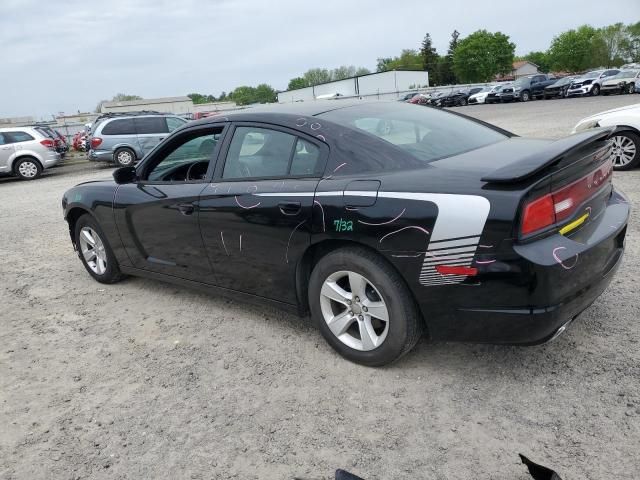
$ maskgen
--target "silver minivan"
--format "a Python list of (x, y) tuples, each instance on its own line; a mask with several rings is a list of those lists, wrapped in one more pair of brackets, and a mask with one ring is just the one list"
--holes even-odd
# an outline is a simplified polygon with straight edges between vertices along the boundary
[(174, 115), (160, 114), (137, 114), (110, 114), (96, 120), (91, 132), (89, 159), (93, 161), (101, 161), (114, 162), (120, 166), (130, 166), (142, 158), (165, 138), (169, 133), (186, 124), (187, 120)]
[(54, 166), (60, 162), (61, 156), (56, 150), (54, 141), (37, 127), (6, 127), (0, 129), (0, 175), (14, 175), (25, 180), (31, 180), (40, 176), (43, 170)]

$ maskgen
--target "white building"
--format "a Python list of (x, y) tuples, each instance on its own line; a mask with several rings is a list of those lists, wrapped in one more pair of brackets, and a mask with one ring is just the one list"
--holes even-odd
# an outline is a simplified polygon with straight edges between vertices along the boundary
[(538, 66), (532, 62), (526, 61), (517, 61), (513, 62), (511, 76), (516, 79), (525, 76), (530, 75), (534, 75), (539, 73)]
[(278, 103), (289, 103), (300, 101), (314, 100), (320, 98), (349, 97), (398, 98), (405, 93), (429, 86), (428, 71), (402, 71), (398, 70), (376, 73), (326, 83), (304, 88), (282, 92), (278, 93)]
[(189, 97), (183, 96), (181, 97), (169, 97), (126, 101), (102, 102), (100, 113), (141, 111), (145, 110), (158, 111), (164, 113), (170, 113), (179, 114), (192, 113), (195, 109), (192, 101)]

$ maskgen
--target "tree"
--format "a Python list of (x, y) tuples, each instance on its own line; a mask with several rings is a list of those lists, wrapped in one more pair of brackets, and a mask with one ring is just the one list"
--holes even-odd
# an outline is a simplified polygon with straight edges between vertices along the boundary
[(328, 69), (315, 68), (311, 69), (304, 73), (303, 77), (309, 86), (313, 86), (331, 81), (331, 74)]
[(137, 100), (142, 100), (143, 98), (137, 95), (130, 95), (122, 93), (118, 93), (110, 100), (101, 100), (97, 105), (95, 110), (96, 114), (101, 112), (102, 105), (106, 102), (119, 102)]
[(599, 62), (594, 56), (594, 40), (597, 35), (596, 29), (588, 25), (584, 25), (576, 29), (572, 29), (562, 33), (553, 38), (548, 54), (553, 68), (557, 70), (565, 70), (571, 72), (582, 71), (594, 66), (598, 66)]
[(255, 94), (254, 101), (260, 103), (272, 103), (277, 101), (277, 94), (275, 90), (271, 86), (267, 84), (259, 84), (255, 89), (254, 96)]
[(376, 71), (379, 72), (377, 73), (390, 70), (389, 65), (392, 61), (392, 57), (381, 57), (377, 59)]
[(599, 53), (602, 60), (602, 66), (610, 67), (624, 63), (625, 59), (623, 58), (624, 54), (625, 45), (628, 35), (627, 30), (621, 22), (598, 29), (594, 41), (594, 45)]
[(197, 93), (191, 93), (186, 96), (191, 99), (194, 104), (202, 104), (206, 103), (215, 102), (216, 100), (215, 96), (211, 95), (205, 95)]
[(497, 74), (504, 74), (511, 71), (514, 56), (515, 44), (509, 41), (509, 37), (501, 32), (492, 33), (485, 30), (479, 30), (459, 41), (453, 53), (453, 68), (456, 75), (462, 82), (482, 82), (489, 81)]
[(417, 70), (422, 68), (422, 60), (420, 54), (416, 50), (410, 49), (403, 49), (399, 57), (395, 57), (387, 64), (388, 70)]
[(439, 80), (442, 85), (448, 85), (458, 83), (458, 80), (453, 69), (453, 55), (458, 46), (460, 33), (455, 29), (452, 33), (447, 53), (445, 56), (440, 58), (438, 64), (438, 74)]
[(639, 22), (625, 26), (626, 36), (622, 46), (623, 54), (629, 62), (640, 62), (640, 22)]
[(517, 60), (525, 60), (536, 64), (541, 72), (548, 73), (551, 69), (551, 62), (549, 56), (546, 52), (538, 51), (532, 51)]
[(309, 85), (305, 79), (301, 77), (296, 77), (290, 80), (288, 85), (287, 90), (294, 90), (304, 88), (309, 86)]
[(423, 69), (429, 73), (429, 77), (430, 83), (435, 85), (440, 83), (439, 76), (439, 60), (440, 58), (432, 44), (431, 36), (428, 32), (424, 38), (421, 47), (420, 54), (422, 58), (422, 63)]
[(371, 73), (371, 72), (368, 68), (364, 67), (358, 67), (356, 70), (355, 75), (358, 76), (367, 75)]
[(331, 71), (331, 80), (340, 80), (349, 78), (355, 76), (356, 70), (355, 66), (352, 65), (350, 66), (343, 65)]

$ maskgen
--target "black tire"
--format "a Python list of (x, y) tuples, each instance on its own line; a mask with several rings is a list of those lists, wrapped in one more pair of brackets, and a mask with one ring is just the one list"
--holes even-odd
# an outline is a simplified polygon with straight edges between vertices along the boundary
[(461, 106), (466, 106), (468, 103), (467, 99), (463, 97), (459, 100), (458, 105)]
[(625, 137), (632, 141), (635, 146), (635, 154), (633, 158), (627, 163), (623, 165), (616, 165), (616, 159), (615, 150), (613, 154), (614, 158), (614, 164), (613, 169), (617, 171), (624, 171), (634, 169), (640, 165), (640, 136), (634, 132), (628, 131), (622, 131), (624, 132), (619, 132), (614, 135), (613, 138), (620, 137)]
[(527, 90), (521, 91), (520, 98), (522, 102), (526, 102), (530, 100), (530, 92)]
[(17, 161), (14, 165), (14, 172), (16, 176), (22, 180), (33, 180), (37, 178), (41, 175), (43, 170), (42, 166), (39, 161), (32, 157), (25, 157), (17, 160)]
[(597, 84), (596, 84), (592, 87), (591, 91), (591, 95), (594, 96), (598, 96), (600, 93), (600, 86)]
[(117, 165), (122, 167), (135, 165), (136, 160), (136, 155), (134, 151), (129, 148), (118, 148), (114, 153), (114, 161)]
[[(383, 258), (378, 254), (362, 247), (346, 247), (334, 251), (321, 258), (312, 271), (308, 291), (311, 315), (327, 342), (339, 353), (350, 361), (367, 366), (376, 367), (386, 365), (397, 360), (411, 350), (421, 337), (424, 324), (414, 300), (405, 282), (395, 269)], [(380, 345), (368, 351), (350, 347), (344, 343), (331, 331), (323, 314), (321, 303), (321, 292), (325, 281), (333, 274), (346, 271), (352, 272), (364, 276), (380, 295), (387, 309), (389, 319), (386, 336)], [(359, 323), (354, 319), (351, 328), (358, 329)], [(339, 305), (344, 309), (356, 308)]]
[(635, 84), (632, 82), (626, 86), (626, 92), (627, 94), (631, 94), (635, 93)]
[[(87, 272), (98, 282), (106, 284), (113, 284), (123, 279), (126, 276), (120, 272), (119, 266), (115, 256), (109, 244), (106, 236), (94, 218), (87, 214), (83, 214), (76, 222), (74, 230), (74, 237), (78, 255)], [(106, 270), (101, 274), (96, 273), (88, 263), (82, 251), (80, 239), (81, 232), (84, 227), (88, 227), (98, 235), (104, 247), (104, 251), (106, 255)]]

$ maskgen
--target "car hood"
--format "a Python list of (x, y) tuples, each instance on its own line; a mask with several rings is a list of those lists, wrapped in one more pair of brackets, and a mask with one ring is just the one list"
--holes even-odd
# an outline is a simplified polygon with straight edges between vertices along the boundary
[(479, 92), (470, 96), (469, 98), (478, 98), (485, 97), (487, 96), (489, 92)]
[(638, 104), (630, 105), (609, 110), (597, 113), (588, 117), (583, 118), (580, 122), (581, 123), (586, 120), (598, 118), (602, 118), (604, 116), (621, 112), (636, 114), (640, 115), (640, 103)]

